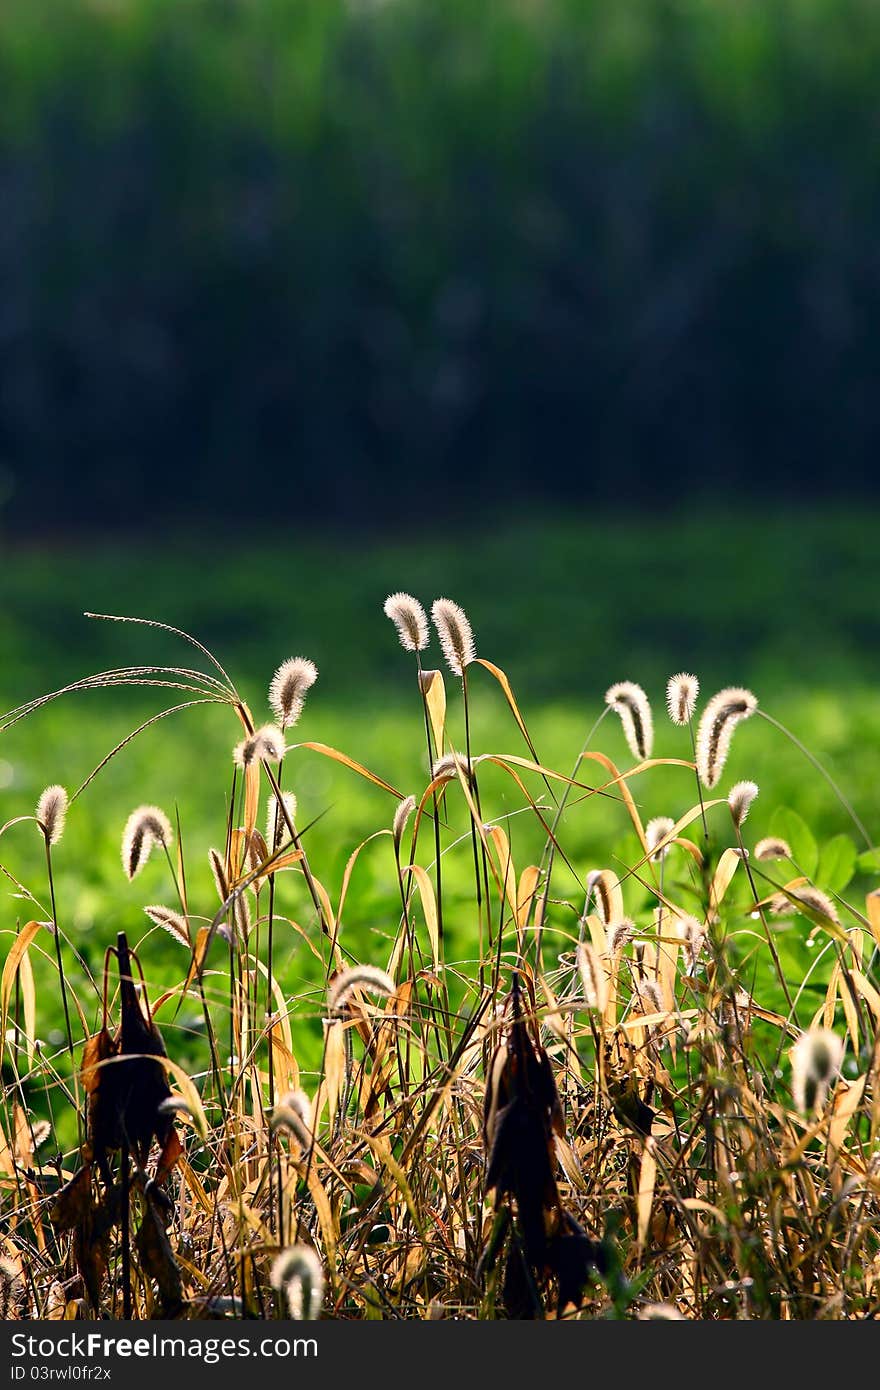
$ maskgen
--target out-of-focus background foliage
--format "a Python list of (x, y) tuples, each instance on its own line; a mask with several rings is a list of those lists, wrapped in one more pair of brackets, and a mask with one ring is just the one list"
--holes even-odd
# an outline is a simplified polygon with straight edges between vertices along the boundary
[(875, 487), (880, 359), (880, 8), (870, 0), (441, 0), (29, 0), (0, 14), (0, 284), (0, 453), (10, 530), (238, 517), (243, 504), (260, 516), (383, 523), (535, 502), (644, 506), (751, 487), (777, 502)]
[[(217, 650), (260, 715), (273, 666), (300, 651), (320, 667), (301, 735), (343, 747), (409, 792), (424, 784), (420, 713), (411, 670), (380, 607), (391, 589), (458, 598), (473, 618), (479, 651), (508, 670), (546, 761), (568, 768), (613, 679), (641, 680), (660, 714), (666, 676), (691, 667), (711, 689), (743, 681), (829, 763), (873, 829), (880, 764), (880, 616), (876, 578), (880, 333), (880, 6), (869, 0), (274, 0), (32, 0), (0, 9), (0, 698), (4, 709), (99, 667), (191, 654), (143, 633), (84, 622), (83, 608), (151, 615), (193, 630)], [(179, 804), (193, 863), (194, 910), (213, 911), (205, 848), (223, 838), (234, 720), (193, 710), (142, 735), (76, 805), (57, 857), (60, 910), (94, 968), (119, 925), (143, 924), (142, 904), (168, 895), (160, 864), (126, 886), (116, 857), (122, 823), (138, 801)], [(157, 700), (100, 692), (57, 703), (1, 737), (2, 820), (30, 811), (47, 781), (75, 785)], [(291, 767), (318, 871), (335, 887), (353, 844), (390, 819), (391, 803), (337, 767), (303, 753)], [(766, 832), (779, 805), (799, 810), (822, 838), (853, 829), (824, 785), (791, 748), (755, 721), (739, 734), (729, 774), (762, 784), (749, 831)], [(497, 693), (484, 683), (474, 694), (477, 747), (521, 751)], [(381, 930), (390, 864), (363, 857), (354, 930)], [(625, 827), (614, 821), (571, 824), (579, 869), (613, 858)], [(9, 832), (0, 859), (28, 882), (43, 870), (32, 826)], [(686, 810), (693, 784), (660, 780), (644, 814)], [(605, 723), (604, 747), (625, 758), (619, 727)], [(29, 907), (7, 896), (2, 930)], [(687, 753), (663, 726), (660, 753)], [(162, 939), (147, 964), (161, 975)]]

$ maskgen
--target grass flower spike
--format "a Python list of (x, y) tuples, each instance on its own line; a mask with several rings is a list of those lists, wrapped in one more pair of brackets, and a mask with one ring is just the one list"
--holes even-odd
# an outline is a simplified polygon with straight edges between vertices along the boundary
[(298, 721), (303, 709), (306, 695), (318, 678), (318, 670), (312, 661), (303, 657), (294, 657), (285, 661), (276, 671), (269, 688), (269, 704), (282, 730), (292, 726)]
[(729, 794), (728, 801), (734, 823), (737, 828), (741, 827), (748, 815), (751, 805), (758, 795), (759, 789), (756, 783), (752, 781), (742, 781), (734, 785)]
[(412, 596), (402, 591), (388, 596), (384, 604), (384, 612), (396, 627), (401, 646), (408, 652), (417, 652), (422, 650), (428, 645), (429, 637), (428, 620), (423, 606)]
[(273, 1262), (270, 1279), (272, 1287), (284, 1295), (290, 1317), (295, 1320), (315, 1320), (320, 1314), (324, 1292), (324, 1277), (320, 1262), (312, 1249), (304, 1245), (294, 1245), (282, 1251)]
[(739, 723), (753, 714), (757, 708), (757, 700), (752, 692), (743, 688), (732, 687), (721, 690), (707, 704), (700, 721), (697, 739), (697, 770), (702, 783), (710, 789), (716, 786), (727, 759), (734, 730)]
[(476, 652), (471, 626), (466, 615), (460, 606), (448, 599), (438, 598), (432, 605), (432, 617), (437, 631), (444, 657), (454, 675), (462, 677), (465, 669), (475, 658)]
[(164, 812), (156, 806), (144, 805), (132, 812), (126, 823), (122, 837), (121, 852), (122, 864), (128, 878), (132, 880), (141, 872), (155, 846), (159, 845), (167, 851), (173, 842), (173, 834), (170, 822)]
[(234, 763), (244, 771), (256, 761), (279, 762), (284, 758), (286, 750), (285, 740), (280, 729), (273, 725), (266, 725), (259, 729), (252, 735), (240, 742), (233, 751)]
[(54, 845), (59, 842), (63, 834), (69, 801), (68, 793), (63, 786), (55, 784), (46, 788), (40, 797), (36, 810), (36, 817), (49, 844)]
[(667, 685), (667, 708), (671, 721), (678, 726), (684, 726), (689, 724), (693, 716), (699, 692), (699, 682), (696, 676), (686, 673), (680, 673), (670, 678)]
[(676, 823), (668, 816), (658, 816), (649, 821), (645, 828), (645, 836), (648, 848), (653, 862), (659, 862), (666, 857), (671, 847), (671, 842), (659, 849), (658, 848), (674, 829)]
[(830, 1085), (839, 1073), (844, 1051), (844, 1043), (834, 1032), (825, 1028), (814, 1028), (802, 1034), (791, 1050), (792, 1076), (792, 1094), (796, 1107), (806, 1116), (824, 1107)]
[(643, 761), (650, 757), (653, 744), (653, 723), (650, 705), (642, 687), (632, 682), (625, 681), (614, 684), (605, 693), (605, 703), (619, 715), (628, 746), (634, 757)]

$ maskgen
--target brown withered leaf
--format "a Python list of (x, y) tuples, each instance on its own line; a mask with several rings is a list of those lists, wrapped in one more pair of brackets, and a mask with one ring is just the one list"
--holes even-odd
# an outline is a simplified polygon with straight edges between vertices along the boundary
[(161, 1304), (163, 1316), (171, 1318), (179, 1311), (183, 1302), (183, 1289), (181, 1273), (174, 1256), (168, 1237), (165, 1222), (159, 1208), (153, 1200), (148, 1199), (142, 1221), (135, 1240), (135, 1245), (142, 1271), (148, 1277), (155, 1280)]
[(119, 965), (121, 1021), (115, 1036), (111, 1037), (105, 1026), (85, 1044), (81, 1074), (89, 1100), (89, 1138), (91, 1150), (105, 1180), (110, 1185), (108, 1155), (127, 1145), (141, 1164), (145, 1162), (154, 1137), (164, 1149), (174, 1130), (173, 1117), (161, 1111), (160, 1106), (171, 1094), (164, 1067), (158, 1059), (166, 1056), (164, 1045), (152, 1018), (144, 1012), (138, 999), (131, 971), (131, 958), (125, 934), (119, 933), (116, 952)]
[(512, 1019), (489, 1064), (484, 1111), (484, 1142), (487, 1159), (486, 1187), (492, 1193), (496, 1211), (507, 1198), (513, 1198), (526, 1258), (534, 1270), (543, 1270), (546, 1262), (547, 1219), (561, 1207), (555, 1176), (554, 1132), (560, 1132), (561, 1108), (549, 1059), (537, 1036), (533, 1036), (523, 1012), (519, 976), (515, 973), (510, 1000)]

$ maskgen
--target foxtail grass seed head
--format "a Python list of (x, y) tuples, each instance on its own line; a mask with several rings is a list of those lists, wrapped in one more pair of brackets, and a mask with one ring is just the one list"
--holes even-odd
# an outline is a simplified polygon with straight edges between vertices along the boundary
[(589, 1008), (603, 1014), (607, 1000), (607, 982), (604, 968), (592, 945), (588, 942), (580, 942), (577, 947), (576, 962), (582, 985), (585, 1000)]
[(233, 752), (234, 763), (244, 771), (256, 761), (279, 762), (285, 757), (286, 747), (284, 737), (280, 729), (273, 725), (265, 725), (237, 744)]
[(396, 627), (399, 639), (404, 650), (411, 652), (421, 651), (428, 645), (429, 637), (428, 620), (422, 604), (412, 596), (403, 592), (398, 592), (387, 597), (384, 604), (384, 613)]
[[(768, 904), (769, 911), (772, 916), (777, 917), (790, 916), (795, 910), (794, 906), (787, 896), (781, 892), (777, 892), (770, 897)], [(752, 914), (756, 918), (759, 914), (756, 912)]]
[[(287, 819), (278, 804), (277, 798), (273, 793), (269, 801), (267, 811), (266, 836), (266, 844), (270, 854), (275, 852), (289, 834)], [(282, 793), (282, 800), (290, 822), (295, 825), (297, 812), (297, 798), (293, 792)]]
[(661, 986), (657, 980), (644, 980), (640, 986), (643, 1002), (646, 1006), (646, 1012), (657, 1013), (665, 1013)]
[(679, 919), (677, 925), (677, 932), (681, 939), (685, 958), (689, 975), (693, 974), (698, 964), (704, 945), (706, 937), (706, 929), (695, 916), (687, 915)]
[(324, 1292), (324, 1277), (320, 1262), (310, 1247), (299, 1244), (284, 1249), (276, 1258), (272, 1266), (270, 1280), (273, 1288), (284, 1295), (290, 1316), (293, 1320), (311, 1321), (318, 1318), (322, 1307)]
[(712, 697), (705, 708), (698, 728), (696, 763), (699, 776), (704, 785), (710, 789), (716, 786), (727, 759), (734, 729), (738, 724), (752, 715), (757, 707), (757, 700), (752, 692), (743, 688), (731, 687), (722, 690)]
[(614, 956), (628, 942), (635, 930), (635, 923), (630, 918), (622, 918), (608, 925), (606, 931), (607, 952), (609, 956)]
[(447, 781), (458, 777), (458, 768), (468, 780), (472, 779), (477, 758), (473, 758), (469, 761), (465, 755), (457, 753), (450, 752), (435, 760), (431, 769), (432, 780), (442, 780)]
[(222, 904), (229, 898), (229, 888), (227, 879), (224, 859), (216, 848), (210, 848), (209, 853), (209, 861), (218, 896)]
[(170, 822), (164, 812), (156, 806), (144, 805), (132, 812), (126, 823), (122, 837), (121, 852), (122, 864), (128, 879), (133, 880), (142, 870), (155, 846), (160, 846), (167, 851), (173, 842), (173, 834)]
[(824, 1106), (830, 1086), (839, 1073), (844, 1053), (844, 1043), (834, 1032), (825, 1028), (815, 1028), (801, 1034), (791, 1051), (792, 1077), (792, 1094), (797, 1110), (806, 1115), (814, 1113)]
[(660, 816), (650, 820), (645, 828), (645, 835), (648, 848), (653, 862), (658, 862), (665, 858), (671, 847), (671, 842), (658, 849), (662, 842), (674, 831), (675, 823), (670, 817)]
[(587, 908), (592, 897), (597, 915), (605, 926), (609, 925), (612, 915), (612, 901), (608, 882), (603, 870), (592, 870), (588, 873), (586, 882), (587, 896)]
[(182, 914), (161, 905), (151, 905), (144, 908), (145, 913), (155, 925), (159, 926), (186, 948), (190, 949), (190, 939), (186, 919)]
[(748, 815), (751, 805), (758, 795), (759, 791), (757, 784), (752, 781), (741, 781), (733, 786), (727, 798), (734, 824), (738, 829), (742, 826)]
[(409, 819), (416, 807), (416, 801), (414, 796), (410, 795), (399, 802), (394, 815), (392, 828), (393, 842), (397, 850), (399, 847)]
[(63, 834), (69, 801), (68, 793), (62, 785), (54, 784), (45, 789), (39, 799), (36, 810), (36, 817), (49, 844), (54, 845), (59, 842)]
[(670, 719), (675, 725), (682, 726), (688, 725), (693, 717), (699, 692), (699, 682), (696, 676), (688, 673), (680, 673), (670, 678), (667, 685), (667, 707)]
[(453, 674), (462, 677), (466, 667), (474, 661), (476, 653), (472, 630), (468, 618), (460, 606), (448, 599), (441, 598), (434, 601), (432, 608), (432, 616), (438, 635), (443, 655)]
[(299, 1090), (289, 1092), (281, 1097), (272, 1112), (270, 1128), (274, 1134), (280, 1129), (284, 1129), (293, 1134), (303, 1149), (309, 1149), (313, 1139), (313, 1115), (311, 1101), (304, 1091)]
[(637, 1315), (637, 1320), (686, 1320), (683, 1315), (674, 1305), (666, 1303), (645, 1304), (639, 1311)]
[(307, 694), (318, 678), (318, 670), (312, 661), (303, 657), (294, 657), (283, 662), (274, 675), (269, 688), (269, 704), (282, 730), (294, 725), (301, 716)]
[(634, 757), (643, 761), (650, 757), (653, 744), (653, 721), (649, 701), (642, 687), (632, 682), (626, 681), (613, 684), (605, 693), (605, 704), (619, 715), (627, 743)]
[(340, 973), (330, 984), (327, 995), (328, 1011), (331, 1017), (337, 1017), (355, 990), (365, 990), (387, 996), (394, 994), (395, 986), (389, 975), (379, 968), (367, 965), (359, 965)]
[(759, 840), (754, 849), (755, 859), (760, 860), (770, 860), (791, 859), (791, 849), (787, 841), (779, 837), (771, 836)]
[(836, 925), (840, 926), (840, 919), (838, 911), (832, 899), (821, 890), (808, 883), (789, 890), (791, 897), (797, 905), (806, 908), (807, 914), (812, 913), (826, 918)]

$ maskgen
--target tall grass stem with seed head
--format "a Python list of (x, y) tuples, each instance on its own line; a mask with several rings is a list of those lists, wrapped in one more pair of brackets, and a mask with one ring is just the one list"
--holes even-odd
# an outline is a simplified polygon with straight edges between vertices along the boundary
[(681, 672), (670, 678), (667, 684), (667, 709), (672, 723), (680, 727), (687, 726), (695, 765), (695, 778), (704, 836), (704, 841), (708, 846), (709, 836), (708, 825), (703, 801), (702, 786), (698, 770), (696, 770), (697, 759), (696, 740), (693, 723), (700, 686), (698, 678), (691, 673)]
[(703, 712), (698, 729), (696, 759), (698, 772), (703, 785), (710, 789), (716, 786), (726, 763), (734, 730), (738, 724), (751, 716), (757, 710), (757, 699), (751, 691), (740, 687), (729, 687), (720, 691), (709, 700)]

